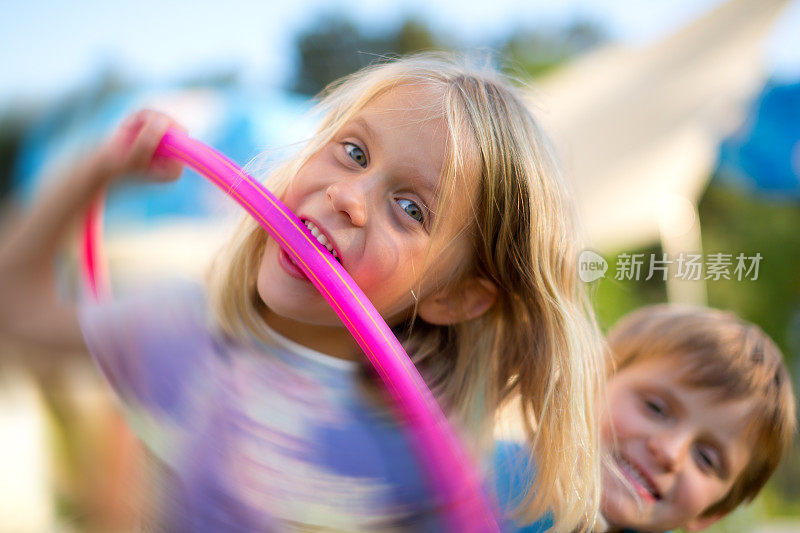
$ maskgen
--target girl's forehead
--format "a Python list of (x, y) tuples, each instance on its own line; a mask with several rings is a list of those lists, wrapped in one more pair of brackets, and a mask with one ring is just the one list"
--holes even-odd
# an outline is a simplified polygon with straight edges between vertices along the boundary
[[(480, 149), (472, 126), (468, 125), (466, 113), (461, 112), (453, 113), (446, 102), (446, 86), (437, 84), (420, 82), (403, 84), (392, 87), (380, 93), (352, 117), (367, 115), (377, 120), (390, 120), (397, 126), (405, 125), (422, 129), (431, 129), (437, 133), (446, 147), (446, 156), (460, 160), (464, 167), (459, 172), (463, 175), (474, 176), (480, 164)], [(455, 114), (460, 118), (454, 119)]]
[(426, 101), (429, 103), (442, 101), (446, 90), (444, 85), (432, 82), (405, 82), (392, 85), (378, 92), (374, 100), (382, 98), (394, 98), (407, 101), (412, 104), (416, 102)]
[(366, 104), (356, 115), (363, 113), (385, 114), (400, 113), (403, 115), (394, 118), (395, 120), (405, 117), (411, 122), (444, 120), (444, 89), (430, 84), (404, 84), (389, 88), (379, 93)]

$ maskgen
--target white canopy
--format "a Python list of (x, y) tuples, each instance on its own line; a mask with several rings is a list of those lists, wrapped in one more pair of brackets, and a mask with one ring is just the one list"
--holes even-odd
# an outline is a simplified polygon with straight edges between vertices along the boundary
[(686, 219), (685, 199), (696, 205), (716, 160), (718, 146), (723, 137), (740, 125), (745, 107), (763, 85), (762, 48), (764, 39), (786, 0), (731, 0), (673, 35), (639, 50), (610, 45), (570, 63), (542, 82), (531, 97), (562, 154), (565, 171), (573, 185), (591, 245), (607, 252), (654, 244), (674, 233), (691, 233), (692, 222)]

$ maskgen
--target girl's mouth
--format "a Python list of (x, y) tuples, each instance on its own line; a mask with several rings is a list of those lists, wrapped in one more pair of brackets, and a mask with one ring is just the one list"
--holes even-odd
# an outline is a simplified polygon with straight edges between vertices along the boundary
[(308, 277), (304, 273), (284, 249), (279, 247), (279, 262), (281, 267), (291, 276), (299, 280), (309, 281)]
[(305, 219), (301, 219), (301, 221), (309, 230), (317, 241), (330, 252), (335, 259), (340, 263), (341, 263), (339, 256), (337, 252), (328, 238), (314, 223), (310, 221)]
[[(341, 264), (341, 260), (336, 250), (325, 233), (322, 232), (316, 224), (306, 219), (300, 219), (309, 230), (314, 238), (332, 255), (335, 260)], [(299, 280), (310, 281), (300, 267), (290, 255), (280, 247), (279, 254), (279, 261), (283, 269), (291, 276)]]

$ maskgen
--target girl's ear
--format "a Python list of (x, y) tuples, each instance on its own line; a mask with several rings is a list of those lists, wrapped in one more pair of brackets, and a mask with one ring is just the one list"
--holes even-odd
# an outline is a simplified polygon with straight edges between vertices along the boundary
[(434, 293), (422, 299), (419, 303), (417, 310), (419, 317), (430, 324), (439, 325), (450, 325), (472, 319), (482, 315), (493, 306), (497, 298), (497, 288), (492, 282), (480, 277), (474, 277), (447, 289)]

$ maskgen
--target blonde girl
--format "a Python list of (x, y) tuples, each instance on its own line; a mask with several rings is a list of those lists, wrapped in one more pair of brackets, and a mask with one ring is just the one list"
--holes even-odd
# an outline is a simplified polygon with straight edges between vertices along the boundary
[[(267, 178), (268, 183), (340, 262), (391, 325), (469, 448), (480, 458), (491, 457), (494, 428), (501, 408), (512, 405), (521, 419), (536, 472), (513, 514), (521, 524), (551, 512), (557, 531), (579, 529), (593, 523), (598, 502), (599, 464), (594, 408), (602, 378), (598, 336), (575, 270), (579, 244), (573, 224), (571, 203), (560, 180), (548, 144), (527, 107), (511, 85), (495, 73), (468, 68), (450, 60), (425, 54), (371, 66), (329, 86), (318, 105), (323, 117), (319, 130), (297, 155)], [(364, 371), (360, 351), (330, 308), (288, 256), (250, 218), (244, 221), (228, 247), (216, 260), (205, 291), (188, 288), (100, 308), (55, 307), (53, 291), (33, 290), (31, 262), (31, 239), (54, 242), (53, 214), (35, 208), (26, 223), (27, 237), (6, 244), (0, 262), (2, 278), (19, 303), (35, 293), (33, 309), (57, 308), (38, 327), (25, 327), (9, 312), (2, 312), (4, 330), (38, 341), (86, 345), (121, 397), (137, 431), (178, 477), (167, 521), (191, 529), (227, 524), (294, 530), (319, 527), (347, 530), (438, 529), (438, 512), (423, 488), (402, 432)], [(126, 171), (147, 170), (170, 180), (178, 171), (151, 155), (169, 122), (162, 115), (140, 113), (69, 177), (80, 191), (68, 193), (66, 208), (77, 209), (95, 192)]]

